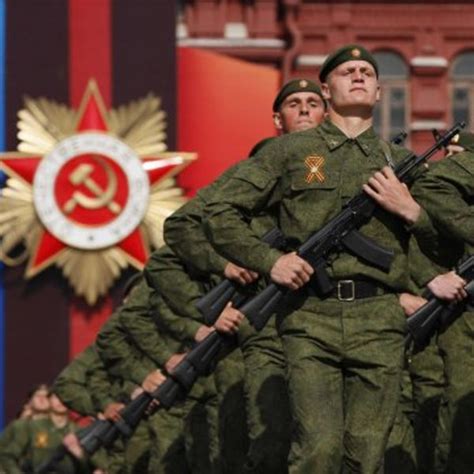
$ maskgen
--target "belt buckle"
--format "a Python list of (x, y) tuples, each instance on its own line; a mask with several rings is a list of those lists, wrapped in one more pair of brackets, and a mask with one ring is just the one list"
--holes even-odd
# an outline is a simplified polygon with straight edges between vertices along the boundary
[[(347, 301), (345, 302), (354, 301), (355, 299), (355, 284), (354, 280), (339, 280), (337, 284), (337, 299), (340, 301)], [(343, 297), (342, 295), (342, 291), (343, 285), (350, 285), (351, 291), (351, 295), (348, 297)]]

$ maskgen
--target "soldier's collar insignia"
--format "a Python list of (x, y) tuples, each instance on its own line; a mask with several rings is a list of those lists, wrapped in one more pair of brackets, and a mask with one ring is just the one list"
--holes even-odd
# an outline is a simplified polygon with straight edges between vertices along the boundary
[(355, 58), (359, 58), (361, 56), (361, 52), (358, 48), (354, 48), (351, 52), (352, 57)]
[(308, 86), (308, 82), (306, 80), (302, 80), (299, 82), (299, 86), (302, 88), (306, 88)]
[(36, 434), (35, 441), (35, 447), (40, 448), (46, 448), (48, 445), (48, 433), (46, 432), (39, 432)]
[(316, 180), (321, 183), (325, 181), (325, 177), (323, 168), (325, 161), (324, 157), (317, 155), (310, 155), (305, 158), (305, 164), (308, 169), (308, 173), (304, 181), (309, 184)]

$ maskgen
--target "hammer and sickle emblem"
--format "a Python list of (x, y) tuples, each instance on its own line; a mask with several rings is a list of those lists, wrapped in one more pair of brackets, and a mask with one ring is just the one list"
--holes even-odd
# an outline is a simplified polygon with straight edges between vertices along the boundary
[(105, 160), (97, 156), (93, 157), (104, 170), (107, 176), (107, 186), (105, 190), (90, 176), (94, 169), (94, 165), (87, 163), (80, 164), (73, 170), (69, 176), (70, 183), (76, 186), (84, 185), (90, 191), (95, 195), (92, 197), (88, 196), (81, 192), (76, 190), (68, 201), (63, 205), (63, 210), (66, 214), (70, 214), (75, 208), (77, 204), (87, 209), (99, 209), (105, 206), (114, 214), (119, 214), (121, 210), (121, 206), (113, 200), (117, 190), (117, 177), (109, 163)]

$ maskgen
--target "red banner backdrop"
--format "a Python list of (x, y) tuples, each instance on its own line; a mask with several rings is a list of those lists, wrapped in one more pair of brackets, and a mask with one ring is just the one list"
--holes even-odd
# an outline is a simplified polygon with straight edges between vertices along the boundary
[(260, 140), (275, 134), (272, 119), (272, 104), (279, 87), (279, 73), (271, 68), (248, 63), (222, 55), (189, 48), (178, 48), (178, 147), (180, 151), (197, 151), (200, 158), (181, 173), (179, 180), (180, 185), (186, 189), (188, 195), (193, 195), (197, 189), (210, 183), (228, 167), (247, 156), (252, 147)]

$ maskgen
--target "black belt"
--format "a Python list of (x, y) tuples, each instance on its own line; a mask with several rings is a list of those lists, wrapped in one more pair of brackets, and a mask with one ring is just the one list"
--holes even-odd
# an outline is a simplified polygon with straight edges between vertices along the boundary
[[(341, 301), (350, 301), (382, 295), (391, 292), (388, 288), (377, 282), (368, 280), (339, 280), (333, 281), (334, 289), (328, 294), (323, 297), (323, 299), (328, 298), (335, 298)], [(308, 294), (312, 296), (317, 296), (321, 297), (315, 289), (310, 286), (308, 288)]]

